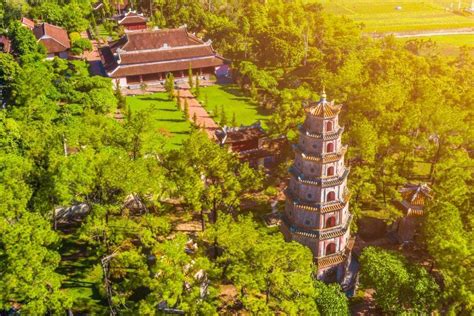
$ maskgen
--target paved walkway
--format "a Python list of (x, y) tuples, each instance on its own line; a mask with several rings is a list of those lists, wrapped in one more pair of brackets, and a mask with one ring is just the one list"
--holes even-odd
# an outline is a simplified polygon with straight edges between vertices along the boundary
[(371, 33), (372, 37), (376, 38), (383, 37), (388, 35), (392, 35), (397, 38), (418, 37), (430, 37), (434, 36), (457, 35), (470, 35), (474, 34), (474, 26), (469, 28), (446, 29), (436, 30), (429, 30), (415, 31), (397, 32)]
[(211, 139), (215, 139), (215, 132), (219, 127), (217, 123), (213, 119), (204, 108), (192, 94), (187, 84), (181, 86), (179, 90), (182, 108), (184, 105), (184, 100), (186, 99), (188, 103), (189, 109), (189, 118), (192, 122), (194, 114), (196, 114), (197, 120), (197, 125), (202, 129), (204, 128), (206, 132)]

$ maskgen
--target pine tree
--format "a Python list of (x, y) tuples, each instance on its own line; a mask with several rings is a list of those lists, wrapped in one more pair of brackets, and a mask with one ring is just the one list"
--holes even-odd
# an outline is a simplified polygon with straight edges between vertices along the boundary
[(185, 99), (184, 104), (184, 113), (186, 120), (189, 120), (189, 107), (187, 99)]
[(252, 81), (250, 89), (250, 94), (251, 98), (255, 101), (257, 101), (258, 93), (258, 91), (254, 83)]
[(195, 126), (197, 126), (197, 116), (195, 111), (193, 114), (193, 115), (192, 119)]
[(193, 74), (191, 66), (191, 64), (189, 64), (188, 73), (188, 81), (190, 89), (193, 89)]
[(233, 114), (231, 124), (233, 127), (237, 126), (236, 117), (236, 115), (234, 111)]
[(126, 107), (126, 97), (122, 94), (121, 90), (117, 85), (116, 91), (115, 89), (115, 94), (118, 102), (117, 103), (117, 108), (120, 109), (125, 109)]
[(221, 111), (221, 115), (220, 124), (221, 126), (225, 126), (228, 122), (227, 121), (226, 112), (225, 114), (224, 106), (222, 106)]
[(181, 110), (181, 103), (180, 90), (177, 90), (176, 101), (177, 101), (176, 104), (178, 110)]
[(213, 111), (213, 118), (215, 119), (219, 119), (220, 116), (219, 109), (218, 105), (216, 104)]
[(200, 76), (196, 75), (195, 91), (195, 96), (198, 97), (200, 96), (200, 86), (199, 77)]
[(170, 99), (171, 101), (174, 97), (175, 88), (174, 85), (174, 75), (171, 73), (169, 73), (166, 78), (165, 83), (165, 89), (168, 94), (169, 101)]

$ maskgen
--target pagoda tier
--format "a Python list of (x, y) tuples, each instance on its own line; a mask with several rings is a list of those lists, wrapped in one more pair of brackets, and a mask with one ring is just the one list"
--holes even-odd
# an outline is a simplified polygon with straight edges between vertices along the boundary
[(349, 199), (350, 195), (347, 186), (347, 180), (350, 170), (344, 165), (344, 157), (348, 147), (341, 144), (341, 138), (344, 128), (339, 125), (338, 115), (342, 106), (327, 101), (324, 91), (321, 100), (306, 107), (306, 119), (303, 125), (299, 127), (299, 138), (298, 143), (294, 145), (295, 158), (294, 163), (289, 169), (290, 179), (288, 187), (285, 192), (286, 196), (285, 212), (282, 218), (281, 229), (287, 240), (294, 240), (309, 247), (313, 253), (315, 262), (318, 263), (318, 277), (323, 279), (332, 271), (336, 272), (339, 280), (349, 255), (348, 246), (350, 238), (350, 225), (353, 217), (349, 212)]

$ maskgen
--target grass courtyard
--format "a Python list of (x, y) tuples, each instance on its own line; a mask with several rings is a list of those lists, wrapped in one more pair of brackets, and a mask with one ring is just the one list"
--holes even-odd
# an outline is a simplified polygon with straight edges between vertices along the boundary
[[(448, 29), (456, 28), (473, 27), (474, 23), (474, 17), (457, 14), (450, 9), (458, 10), (458, 1), (450, 1), (434, 0), (428, 1), (406, 0), (397, 1), (395, 0), (340, 0), (336, 1), (332, 0), (322, 0), (321, 2), (327, 12), (337, 15), (344, 15), (356, 21), (365, 24), (365, 32), (418, 31)], [(471, 2), (465, 0), (461, 2), (461, 8), (465, 8), (470, 6)], [(453, 7), (451, 8), (451, 3), (453, 3)]]
[(179, 111), (176, 106), (176, 102), (168, 100), (167, 93), (162, 92), (152, 94), (132, 96), (127, 96), (127, 104), (132, 113), (132, 114), (138, 111), (146, 111), (146, 115), (150, 116), (153, 122), (153, 130), (150, 130), (150, 137), (161, 134), (167, 138), (165, 148), (172, 149), (179, 147), (183, 141), (189, 136), (191, 129), (191, 123), (185, 119), (183, 112)]
[(243, 94), (237, 85), (231, 84), (226, 85), (215, 85), (201, 88), (200, 93), (199, 102), (203, 105), (210, 115), (214, 115), (216, 106), (220, 112), (223, 106), (227, 121), (230, 126), (234, 112), (235, 114), (237, 126), (244, 125), (249, 125), (254, 123), (259, 120), (261, 121), (264, 128), (266, 127), (266, 122), (270, 114), (269, 110), (262, 109), (259, 105), (254, 102), (248, 97)]
[(461, 47), (466, 46), (474, 49), (474, 34), (463, 34), (461, 35), (445, 35), (441, 36), (419, 37), (409, 37), (399, 38), (400, 41), (405, 42), (413, 39), (424, 40), (430, 40), (436, 43), (437, 47), (438, 47), (440, 52), (444, 55), (451, 56), (457, 56), (459, 53)]

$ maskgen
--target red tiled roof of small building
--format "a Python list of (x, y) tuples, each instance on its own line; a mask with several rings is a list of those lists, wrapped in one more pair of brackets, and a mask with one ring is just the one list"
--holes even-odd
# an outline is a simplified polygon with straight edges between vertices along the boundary
[(262, 128), (259, 123), (258, 123), (248, 126), (235, 127), (231, 128), (224, 127), (223, 129), (216, 132), (216, 135), (221, 144), (230, 144), (243, 142), (255, 140), (266, 136), (265, 132)]
[(179, 28), (177, 29), (153, 30), (146, 30), (127, 33), (117, 41), (100, 50), (103, 63), (108, 75), (115, 78), (129, 76), (187, 70), (190, 66), (194, 69), (199, 68), (215, 67), (224, 64), (224, 59), (215, 52), (210, 43), (205, 43), (193, 35), (188, 33), (185, 28)]
[(423, 183), (421, 184), (408, 184), (400, 190), (400, 192), (404, 200), (412, 205), (420, 206), (424, 206), (426, 200), (432, 199), (432, 190), (427, 184)]
[(145, 23), (149, 20), (141, 14), (131, 11), (130, 11), (126, 13), (123, 18), (118, 21), (118, 24), (121, 25), (125, 25), (141, 23)]
[(34, 20), (33, 22), (32, 20), (25, 17), (22, 17), (21, 21), (22, 25), (26, 26), (27, 27), (32, 31), (35, 26)]
[(3, 48), (1, 51), (3, 51), (5, 53), (9, 53), (11, 48), (11, 42), (8, 37), (1, 35), (0, 38), (0, 43)]
[(70, 48), (70, 43), (67, 32), (63, 28), (47, 23), (43, 23), (35, 26), (33, 30), (35, 36), (38, 40), (41, 43), (45, 46), (48, 53), (57, 53), (65, 51)]

